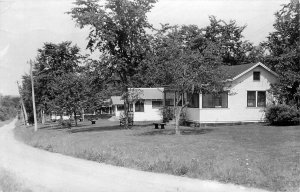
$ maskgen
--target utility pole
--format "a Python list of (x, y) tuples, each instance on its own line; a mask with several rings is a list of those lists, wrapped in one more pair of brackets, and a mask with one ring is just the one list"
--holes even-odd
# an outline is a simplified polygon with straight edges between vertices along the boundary
[(30, 59), (30, 71), (31, 77), (32, 93), (32, 97), (33, 107), (34, 123), (34, 131), (37, 131), (37, 123), (36, 110), (35, 101), (34, 86), (33, 78), (32, 67), (32, 62)]

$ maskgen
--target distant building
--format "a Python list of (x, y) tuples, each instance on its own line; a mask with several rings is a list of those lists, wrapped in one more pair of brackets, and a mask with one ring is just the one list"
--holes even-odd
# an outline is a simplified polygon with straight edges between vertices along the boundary
[[(138, 96), (139, 97), (132, 102), (131, 103), (129, 109), (129, 111), (133, 113), (134, 119), (134, 121), (158, 121), (162, 120), (162, 112), (164, 96), (164, 89), (162, 88), (132, 88), (128, 90), (132, 92), (136, 91), (139, 92)], [(112, 96), (111, 99), (112, 107), (113, 113), (114, 111), (115, 116), (120, 117), (120, 113), (124, 113), (124, 100), (122, 100), (121, 96)]]

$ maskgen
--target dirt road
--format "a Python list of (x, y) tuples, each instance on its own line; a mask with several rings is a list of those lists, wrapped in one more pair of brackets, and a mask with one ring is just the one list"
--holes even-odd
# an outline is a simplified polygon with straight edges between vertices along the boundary
[(28, 146), (16, 140), (13, 135), (13, 129), (16, 121), (13, 122), (0, 128), (0, 166), (14, 173), (19, 177), (23, 179), (27, 186), (35, 191), (74, 192), (85, 192), (89, 191), (102, 192), (117, 192), (122, 191), (135, 192), (158, 192), (162, 191), (167, 192), (263, 192), (263, 190), (251, 189), (230, 184), (223, 184), (211, 181), (203, 181), (199, 180), (163, 174), (151, 173), (103, 164), (75, 158), (41, 150)]

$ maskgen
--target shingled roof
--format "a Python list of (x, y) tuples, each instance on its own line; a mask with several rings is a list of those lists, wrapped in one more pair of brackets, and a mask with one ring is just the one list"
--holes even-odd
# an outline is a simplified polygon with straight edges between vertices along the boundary
[(133, 90), (137, 90), (141, 91), (141, 94), (139, 95), (140, 99), (153, 99), (160, 100), (164, 98), (164, 88), (132, 88)]
[(221, 67), (221, 70), (224, 71), (225, 75), (226, 78), (232, 80), (237, 78), (241, 75), (258, 66), (260, 66), (262, 67), (271, 73), (277, 76), (277, 74), (261, 63), (259, 62), (257, 63), (253, 63), (238, 65), (229, 66), (225, 66), (225, 65)]
[(111, 103), (114, 105), (123, 105), (124, 104), (124, 100), (121, 99), (121, 96), (111, 96)]
[[(143, 99), (160, 100), (164, 99), (164, 88), (130, 88), (129, 91), (133, 91), (135, 90), (140, 91), (139, 99)], [(124, 103), (124, 101), (121, 96), (111, 96), (111, 104), (116, 105), (123, 105)]]

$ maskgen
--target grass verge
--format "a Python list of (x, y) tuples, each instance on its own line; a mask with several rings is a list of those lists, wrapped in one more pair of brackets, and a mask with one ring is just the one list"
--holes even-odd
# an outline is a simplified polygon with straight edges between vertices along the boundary
[(262, 188), (274, 191), (299, 191), (300, 183), (300, 126), (280, 127), (266, 126), (258, 124), (199, 128), (182, 128), (182, 136), (174, 135), (173, 127), (169, 126), (164, 130), (154, 130), (153, 125), (142, 124), (134, 126), (131, 130), (124, 130), (119, 127), (118, 122), (110, 122), (106, 120), (98, 120), (95, 125), (90, 125), (90, 122), (81, 122), (78, 127), (70, 129), (64, 129), (55, 124), (47, 124), (43, 126), (35, 133), (31, 127), (27, 128), (20, 126), (15, 130), (15, 136), (30, 145), (50, 151), (90, 160), (147, 171), (158, 172), (208, 180), (216, 180), (225, 183), (233, 183), (250, 187)]

